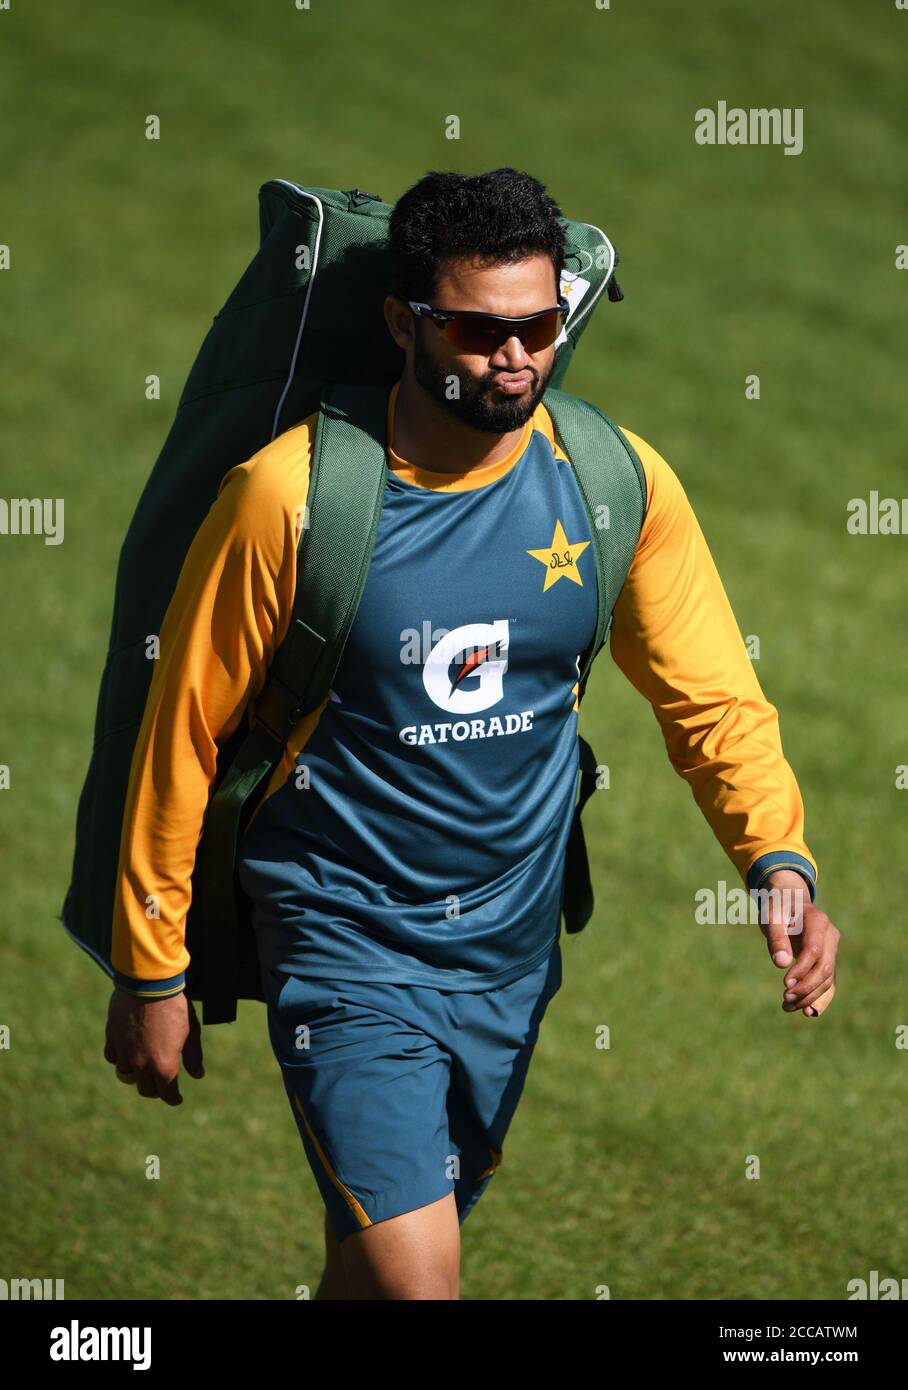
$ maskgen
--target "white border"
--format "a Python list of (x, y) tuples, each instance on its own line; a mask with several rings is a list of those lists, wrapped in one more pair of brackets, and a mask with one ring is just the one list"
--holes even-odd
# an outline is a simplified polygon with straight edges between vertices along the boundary
[(310, 193), (288, 180), (278, 179), (273, 181), (282, 184), (294, 190), (298, 195), (309, 199), (316, 204), (318, 211), (318, 225), (316, 234), (314, 255), (300, 321), (290, 365), (287, 379), (277, 405), (273, 422), (271, 437), (272, 441), (278, 434), (281, 412), (295, 373), (297, 359), (307, 317), (310, 298), (317, 268), (321, 237), (324, 220), (324, 213), (321, 201), (316, 195)]

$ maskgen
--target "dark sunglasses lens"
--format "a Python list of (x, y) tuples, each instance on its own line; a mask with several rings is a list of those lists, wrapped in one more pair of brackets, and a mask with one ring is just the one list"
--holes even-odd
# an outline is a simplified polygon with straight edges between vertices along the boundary
[(502, 330), (501, 320), (493, 316), (482, 315), (474, 317), (456, 315), (445, 327), (443, 331), (445, 338), (456, 350), (474, 353), (491, 353), (506, 338), (507, 330)]
[(560, 333), (564, 320), (563, 311), (553, 309), (516, 328), (512, 322), (492, 315), (483, 315), (472, 317), (458, 315), (445, 326), (444, 336), (455, 349), (476, 354), (489, 355), (510, 337), (516, 333), (529, 353), (540, 351), (553, 343)]
[(551, 345), (558, 337), (562, 329), (566, 315), (558, 309), (553, 309), (528, 325), (526, 331), (522, 336), (522, 340), (528, 352), (539, 351)]

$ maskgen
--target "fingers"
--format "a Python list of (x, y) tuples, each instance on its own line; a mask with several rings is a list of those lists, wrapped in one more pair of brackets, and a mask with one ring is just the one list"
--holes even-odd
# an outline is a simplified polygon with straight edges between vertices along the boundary
[(103, 1054), (105, 1061), (114, 1066), (117, 1080), (126, 1085), (136, 1084), (132, 1060), (115, 1024), (117, 1007), (120, 1001), (115, 989), (110, 1002), (106, 1024)]
[(831, 970), (819, 982), (816, 986), (794, 997), (789, 998), (788, 992), (783, 1001), (783, 1010), (787, 1012), (794, 1012), (800, 1009), (807, 1011), (807, 1006), (813, 1006), (815, 1002), (822, 997), (833, 987), (834, 979)]
[(105, 1060), (114, 1066), (117, 1079), (125, 1084), (135, 1084), (135, 1076), (133, 1072), (131, 1063), (125, 1057), (122, 1062), (108, 1025), (103, 1052)]
[(822, 984), (825, 990), (832, 981), (835, 967), (835, 953), (824, 946), (819, 960), (812, 952), (802, 951), (786, 977), (785, 984), (785, 1001), (795, 1003), (797, 1007), (805, 1002), (808, 996), (818, 990), (818, 986)]
[(779, 919), (766, 924), (765, 929), (768, 949), (774, 964), (780, 968), (784, 968), (792, 965), (793, 955), (789, 935), (784, 922)]
[(135, 1078), (138, 1093), (145, 1098), (154, 1099), (158, 1098), (158, 1091), (156, 1081), (153, 1074), (147, 1069), (137, 1070)]
[(135, 1086), (141, 1096), (151, 1099), (161, 1099), (170, 1105), (178, 1105), (182, 1103), (176, 1074), (168, 1076), (153, 1063), (139, 1055), (127, 1055), (122, 1049), (118, 1050), (108, 1030), (104, 1048), (104, 1059), (114, 1066), (117, 1080), (124, 1084)]
[(166, 1105), (177, 1106), (181, 1104), (183, 1099), (179, 1090), (178, 1078), (175, 1076), (168, 1080), (159, 1076), (157, 1080), (157, 1087), (156, 1094)]
[(825, 993), (811, 1003), (811, 1007), (804, 1012), (809, 1016), (818, 1016), (823, 1013), (830, 1003), (835, 995), (836, 991), (835, 985), (833, 984)]
[(162, 1099), (167, 1105), (175, 1106), (183, 1104), (176, 1075), (169, 1076), (160, 1070), (151, 1061), (142, 1065), (136, 1065), (132, 1074), (124, 1074), (118, 1067), (117, 1074), (118, 1079), (135, 1085), (140, 1096), (150, 1099)]
[(803, 894), (796, 890), (781, 890), (774, 888), (770, 890), (764, 890), (761, 905), (761, 928), (765, 935), (770, 956), (776, 966), (780, 968), (788, 968), (792, 966), (795, 956), (795, 946), (792, 941), (792, 935), (801, 932), (803, 908)]
[(201, 1079), (204, 1075), (203, 1055), (201, 1037), (201, 1028), (193, 1007), (191, 1001), (187, 999), (189, 1024), (189, 1032), (183, 1047), (182, 1054), (184, 1066), (189, 1075), (196, 1079)]
[(774, 965), (785, 969), (783, 1010), (790, 1013), (802, 1011), (806, 1017), (820, 1017), (834, 997), (836, 960), (841, 933), (827, 915), (810, 901), (808, 884), (792, 871), (777, 870), (768, 877), (770, 887), (757, 890), (756, 895), (761, 905), (760, 924)]
[(823, 929), (815, 924), (813, 914), (806, 918), (802, 939), (795, 960), (787, 974), (784, 982), (787, 993), (801, 994), (804, 984), (819, 968), (826, 943)]
[(117, 1078), (127, 1083), (131, 1078), (131, 1069), (125, 1058), (122, 1069), (119, 1060), (119, 1056), (114, 1033), (108, 1016), (105, 1032), (105, 1039), (103, 1051), (104, 1059), (116, 1068)]
[(183, 1100), (179, 1085), (180, 1054), (184, 1051), (187, 1070), (195, 1077), (203, 1076), (201, 1029), (189, 999), (182, 994), (171, 999), (146, 1003), (115, 989), (110, 1002), (104, 1048), (104, 1059), (115, 1067), (117, 1078), (124, 1084), (135, 1085), (138, 1094), (147, 1099), (159, 1099), (169, 1106), (180, 1106)]
[[(803, 1010), (806, 1016), (815, 1017), (827, 1007), (833, 995), (837, 949), (841, 934), (824, 912), (811, 907), (805, 910), (803, 938), (797, 957), (786, 976), (782, 1009), (787, 1012)], [(815, 1007), (820, 999), (825, 1000), (821, 1009)]]
[(134, 1060), (125, 1047), (118, 1048), (111, 1030), (108, 1024), (103, 1053), (105, 1060), (114, 1066), (117, 1080), (126, 1085), (135, 1085), (141, 1094), (148, 1093), (143, 1089), (144, 1081), (140, 1082)]

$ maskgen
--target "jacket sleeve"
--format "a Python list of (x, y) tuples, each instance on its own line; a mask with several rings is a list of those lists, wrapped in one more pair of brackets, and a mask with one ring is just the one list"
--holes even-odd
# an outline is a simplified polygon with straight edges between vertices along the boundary
[(651, 703), (673, 768), (687, 783), (717, 839), (750, 889), (759, 888), (770, 871), (792, 867), (806, 879), (813, 900), (818, 869), (804, 841), (804, 810), (797, 782), (782, 750), (777, 711), (764, 697), (706, 541), (680, 482), (667, 463), (644, 440), (624, 430), (640, 457), (647, 480), (647, 504), (642, 531), (626, 582), (614, 609), (611, 643), (613, 659), (639, 692)]
[(159, 634), (160, 648), (131, 765), (122, 830), (113, 917), (111, 961), (116, 985), (146, 999), (166, 997), (183, 989), (189, 956), (185, 944), (185, 923), (191, 899), (191, 878), (220, 743), (236, 730), (248, 705), (261, 691), (268, 667), (289, 626), (296, 581), (296, 548), (305, 513), (313, 416), (224, 476), (217, 497), (191, 544)]

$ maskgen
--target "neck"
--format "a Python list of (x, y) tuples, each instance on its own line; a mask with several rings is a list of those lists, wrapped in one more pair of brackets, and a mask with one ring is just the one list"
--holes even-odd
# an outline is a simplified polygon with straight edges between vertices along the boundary
[(432, 398), (409, 371), (405, 371), (399, 383), (393, 422), (393, 447), (396, 454), (418, 468), (438, 472), (462, 473), (500, 461), (517, 445), (524, 427), (500, 435), (476, 429), (457, 418), (454, 414)]

